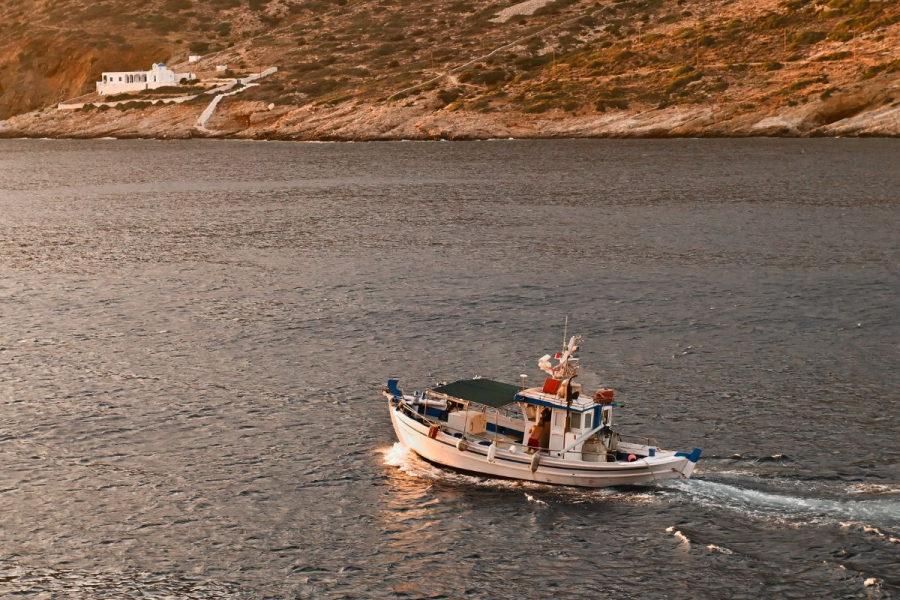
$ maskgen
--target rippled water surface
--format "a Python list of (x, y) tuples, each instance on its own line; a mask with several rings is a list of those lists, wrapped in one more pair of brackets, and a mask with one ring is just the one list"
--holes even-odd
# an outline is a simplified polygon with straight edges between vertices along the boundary
[[(880, 598), (900, 596), (900, 143), (886, 140), (596, 141), (354, 144), (9, 140), (0, 148), (0, 597), (401, 598)], [(487, 480), (441, 471), (397, 447), (380, 389), (391, 374), (410, 390), (458, 377), (482, 375), (515, 382), (521, 372), (537, 378), (536, 358), (559, 347), (564, 315), (582, 336), (583, 383), (614, 387), (627, 405), (616, 416), (625, 431), (650, 434), (676, 450), (702, 445), (705, 453), (693, 479), (656, 487), (591, 491)]]

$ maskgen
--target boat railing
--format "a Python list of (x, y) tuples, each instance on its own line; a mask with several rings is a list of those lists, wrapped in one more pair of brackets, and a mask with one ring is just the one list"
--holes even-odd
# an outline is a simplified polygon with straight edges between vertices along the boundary
[(461, 406), (468, 405), (468, 410), (472, 412), (479, 412), (492, 415), (498, 413), (502, 416), (517, 419), (523, 419), (522, 411), (516, 405), (510, 405), (498, 408), (495, 408), (480, 404), (470, 403), (448, 395), (439, 393), (430, 390), (427, 394), (427, 398), (435, 398), (455, 403)]
[[(400, 408), (413, 419), (425, 425), (438, 427), (442, 431), (460, 439), (483, 441), (492, 441), (490, 433), (484, 436), (472, 435), (460, 430), (450, 427), (447, 423), (439, 421), (419, 413), (403, 401), (398, 403)], [(536, 449), (525, 444), (513, 440), (502, 434), (498, 434), (493, 437), (499, 448), (508, 449), (525, 454)], [(568, 450), (564, 453), (546, 448), (538, 448), (537, 450), (545, 455), (556, 458), (562, 458), (563, 454), (582, 454), (582, 461), (591, 456), (602, 457), (615, 456), (615, 451), (599, 452), (592, 452)], [(604, 461), (592, 461), (596, 462), (606, 462)]]
[[(467, 435), (465, 431), (456, 429), (451, 427), (445, 422), (434, 419), (425, 414), (417, 412), (414, 408), (410, 406), (406, 403), (401, 401), (398, 404), (400, 408), (415, 420), (430, 426), (435, 425), (441, 428), (442, 431), (453, 433), (458, 433), (465, 437)], [(503, 434), (499, 434), (503, 437), (504, 442), (509, 441), (512, 443), (514, 442)], [(485, 412), (482, 410), (477, 410), (473, 407), (471, 412)]]
[(659, 444), (655, 438), (644, 436), (639, 436), (627, 434), (619, 434), (619, 440), (628, 443), (638, 443), (646, 446), (650, 446), (654, 447), (659, 448)]
[[(568, 450), (564, 452), (547, 448), (537, 448), (537, 450), (543, 454), (552, 458), (564, 458), (564, 455), (581, 455), (581, 460), (588, 462), (607, 462), (606, 458), (611, 457), (615, 458), (617, 452), (613, 451), (600, 452), (592, 451), (582, 451)], [(498, 438), (498, 448), (511, 450), (514, 448), (513, 452), (517, 452), (527, 453), (536, 449), (518, 442), (512, 441), (507, 438)], [(604, 458), (604, 460), (589, 461), (590, 457)]]
[(491, 417), (499, 412), (500, 416), (513, 419), (521, 420), (523, 417), (522, 413), (517, 408), (513, 409), (505, 408), (505, 407), (497, 409), (482, 405), (469, 407), (471, 411), (484, 413)]
[(409, 415), (413, 419), (427, 425), (436, 425), (445, 429), (449, 429), (445, 423), (438, 421), (416, 411), (404, 401), (398, 401), (398, 407)]

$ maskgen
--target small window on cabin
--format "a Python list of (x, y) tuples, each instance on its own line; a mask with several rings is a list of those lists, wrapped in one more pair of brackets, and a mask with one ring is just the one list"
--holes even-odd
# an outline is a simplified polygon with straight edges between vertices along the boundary
[(591, 429), (593, 426), (593, 413), (588, 412), (583, 414), (583, 418), (582, 425), (583, 429)]
[(572, 413), (570, 420), (571, 425), (571, 429), (581, 429), (582, 417), (581, 413)]
[(555, 427), (563, 428), (565, 423), (565, 412), (561, 411), (555, 411), (553, 419), (553, 423)]
[(533, 405), (526, 405), (525, 409), (525, 413), (527, 420), (532, 421), (536, 420), (537, 412), (537, 408)]
[(608, 424), (610, 419), (611, 409), (604, 409), (602, 413), (602, 421), (604, 424)]

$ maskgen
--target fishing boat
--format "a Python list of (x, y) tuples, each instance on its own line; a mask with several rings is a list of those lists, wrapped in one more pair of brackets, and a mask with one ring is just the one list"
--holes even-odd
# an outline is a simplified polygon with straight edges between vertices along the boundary
[(666, 480), (690, 477), (700, 457), (701, 449), (696, 447), (689, 453), (662, 449), (653, 438), (629, 436), (619, 431), (613, 420), (613, 409), (620, 406), (612, 389), (602, 388), (587, 396), (577, 381), (579, 359), (574, 356), (581, 336), (572, 336), (553, 360), (548, 353), (539, 359), (538, 366), (547, 376), (541, 387), (526, 387), (524, 374), (520, 386), (482, 378), (467, 379), (443, 384), (421, 393), (404, 394), (397, 379), (390, 379), (382, 394), (388, 399), (390, 417), (399, 441), (426, 460), (437, 465), (477, 475), (590, 488), (630, 485), (645, 485)]

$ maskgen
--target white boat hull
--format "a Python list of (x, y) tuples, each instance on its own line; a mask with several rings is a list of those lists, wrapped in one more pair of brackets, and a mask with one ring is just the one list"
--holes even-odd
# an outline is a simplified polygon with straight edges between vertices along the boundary
[(458, 449), (459, 439), (442, 431), (433, 438), (429, 437), (429, 427), (404, 413), (392, 404), (388, 404), (393, 426), (400, 442), (428, 461), (449, 468), (481, 475), (553, 484), (594, 488), (630, 485), (646, 485), (666, 480), (690, 477), (696, 463), (696, 458), (679, 453), (667, 452), (633, 462), (596, 463), (552, 457), (542, 454), (536, 469), (532, 470), (533, 455), (522, 452), (510, 452), (509, 445), (501, 442), (496, 450), (492, 461), (488, 461), (489, 447), (469, 441), (468, 448)]

